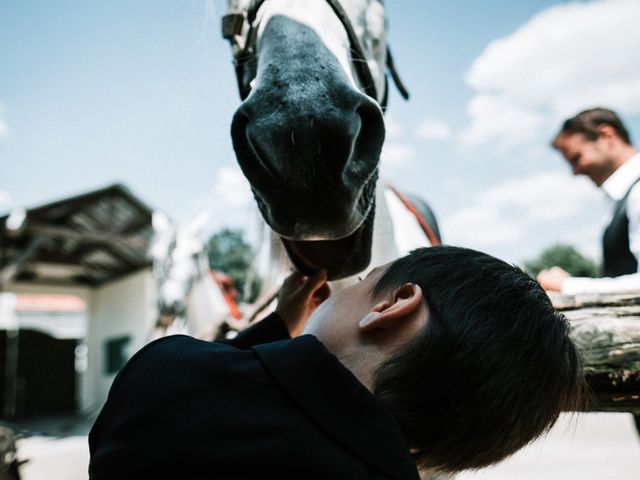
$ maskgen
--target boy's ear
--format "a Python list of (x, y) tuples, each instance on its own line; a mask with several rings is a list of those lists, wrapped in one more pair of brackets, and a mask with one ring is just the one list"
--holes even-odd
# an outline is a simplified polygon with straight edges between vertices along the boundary
[(419, 312), (423, 299), (423, 294), (420, 286), (412, 283), (407, 283), (396, 289), (389, 298), (378, 303), (372, 309), (359, 323), (359, 330), (364, 333), (379, 329), (386, 329), (398, 325), (407, 319), (411, 318), (414, 313)]

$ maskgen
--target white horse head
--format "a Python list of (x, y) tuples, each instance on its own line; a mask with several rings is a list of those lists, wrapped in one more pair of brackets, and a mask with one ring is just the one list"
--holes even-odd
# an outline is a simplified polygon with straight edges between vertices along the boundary
[(380, 154), (385, 135), (382, 107), (386, 98), (385, 66), (388, 61), (384, 9), (380, 0), (265, 0), (261, 1), (229, 0), (229, 13), (223, 22), (225, 37), (233, 41), (239, 84), (244, 101), (235, 113), (232, 125), (232, 137), (238, 161), (251, 186), (262, 215), (274, 232), (280, 236), (289, 256), (298, 269), (309, 272), (324, 267), (332, 279), (342, 278), (364, 270), (370, 264), (376, 202), (376, 187)]
[(184, 316), (187, 298), (194, 282), (202, 275), (201, 258), (204, 246), (199, 236), (205, 224), (202, 217), (198, 217), (193, 221), (181, 227), (175, 226), (162, 212), (154, 212), (152, 222), (155, 234), (151, 246), (150, 252), (154, 265), (154, 276), (158, 285), (157, 294), (157, 300), (159, 311), (165, 315)]
[(156, 286), (157, 305), (159, 314), (158, 327), (172, 333), (186, 333), (203, 339), (212, 339), (220, 333), (220, 327), (227, 323), (233, 322), (226, 302), (220, 288), (212, 277), (201, 236), (209, 221), (209, 214), (205, 212), (197, 216), (193, 220), (182, 226), (176, 226), (162, 213), (154, 212), (152, 220), (155, 235), (151, 244), (150, 252), (153, 262), (153, 269)]

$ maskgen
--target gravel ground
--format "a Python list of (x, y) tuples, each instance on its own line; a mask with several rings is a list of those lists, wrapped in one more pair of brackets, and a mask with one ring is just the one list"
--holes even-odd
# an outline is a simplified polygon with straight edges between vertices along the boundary
[(636, 431), (632, 416), (628, 414), (597, 413), (574, 416), (566, 414), (562, 416), (558, 423), (547, 436), (530, 445), (496, 467), (458, 475), (457, 480), (640, 480), (640, 438)]
[(87, 480), (88, 476), (87, 469), (89, 458), (87, 440), (86, 436), (71, 436), (62, 438), (35, 436), (22, 439), (19, 444), (20, 458), (26, 458), (30, 461), (21, 467), (22, 480)]

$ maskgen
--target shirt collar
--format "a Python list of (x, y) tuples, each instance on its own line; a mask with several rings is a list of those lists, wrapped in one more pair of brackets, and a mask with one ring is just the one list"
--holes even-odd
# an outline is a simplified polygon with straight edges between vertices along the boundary
[(617, 201), (621, 200), (626, 194), (633, 184), (640, 176), (640, 153), (637, 153), (625, 162), (604, 181), (601, 186), (604, 191), (612, 200)]
[(259, 345), (252, 348), (277, 382), (301, 410), (305, 411), (332, 439), (365, 463), (393, 479), (419, 479), (417, 468), (398, 424), (394, 418), (339, 360), (327, 350), (317, 338), (311, 335), (303, 335), (295, 339)]

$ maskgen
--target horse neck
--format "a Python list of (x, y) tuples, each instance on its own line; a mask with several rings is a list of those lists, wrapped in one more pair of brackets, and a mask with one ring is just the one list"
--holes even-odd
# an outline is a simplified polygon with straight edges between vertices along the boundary
[(376, 267), (387, 263), (397, 258), (399, 254), (396, 243), (395, 234), (395, 227), (392, 216), (389, 209), (385, 192), (385, 188), (382, 182), (378, 182), (376, 189), (376, 208), (374, 222), (374, 231), (372, 243), (372, 251), (371, 260), (368, 271)]
[[(256, 234), (252, 242), (252, 249), (255, 253), (250, 269), (249, 278), (257, 277), (260, 281), (260, 289), (254, 302), (249, 306), (245, 319), (256, 318), (261, 318), (270, 311), (274, 296), (280, 288), (285, 278), (291, 271), (293, 266), (279, 237), (275, 234), (264, 220), (255, 202), (252, 206), (252, 215), (256, 223)], [(247, 285), (251, 284), (247, 280)]]
[(386, 205), (389, 218), (392, 223), (392, 227), (394, 239), (394, 243), (397, 249), (397, 256), (404, 256), (416, 248), (432, 246), (429, 239), (414, 215), (400, 199), (395, 191), (389, 187), (384, 187), (384, 193), (385, 205)]
[(381, 182), (378, 182), (376, 189), (376, 202), (373, 233), (371, 249), (371, 260), (368, 266), (364, 271), (352, 276), (336, 281), (332, 282), (333, 289), (337, 291), (352, 285), (358, 281), (358, 278), (363, 278), (372, 270), (378, 266), (386, 264), (398, 258), (399, 254), (395, 238), (395, 229), (393, 220), (389, 210), (385, 193), (385, 188)]

